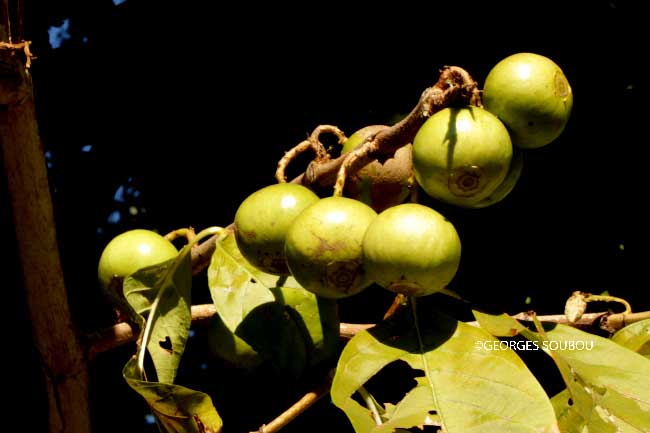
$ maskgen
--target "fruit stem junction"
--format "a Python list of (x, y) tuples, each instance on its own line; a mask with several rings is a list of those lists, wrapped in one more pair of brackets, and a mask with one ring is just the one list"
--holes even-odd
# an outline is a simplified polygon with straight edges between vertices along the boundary
[(348, 174), (353, 174), (358, 170), (374, 160), (384, 161), (392, 157), (398, 149), (412, 142), (417, 132), (422, 125), (430, 116), (455, 102), (481, 106), (480, 92), (477, 84), (466, 70), (456, 66), (446, 66), (441, 71), (437, 82), (423, 92), (417, 104), (405, 118), (390, 127), (378, 132), (375, 136), (353, 151), (345, 154), (333, 160), (328, 157), (314, 159), (309, 165), (304, 173), (292, 180), (293, 183), (300, 183), (308, 187), (315, 186), (325, 187), (334, 184), (334, 195), (342, 195), (345, 179)]

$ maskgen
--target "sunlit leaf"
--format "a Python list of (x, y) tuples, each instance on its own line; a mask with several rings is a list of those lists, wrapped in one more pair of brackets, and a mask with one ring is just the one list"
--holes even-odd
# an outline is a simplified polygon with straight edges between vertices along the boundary
[[(587, 427), (589, 432), (633, 432), (637, 433), (650, 431), (650, 360), (607, 339), (563, 325), (558, 325), (546, 331), (547, 339), (537, 340), (549, 350), (565, 375), (567, 382), (567, 391), (572, 403), (566, 398), (560, 401), (565, 402), (564, 411), (557, 414), (561, 428), (573, 428), (577, 419), (581, 419), (577, 426)], [(555, 408), (561, 407), (556, 399)]]
[(477, 310), (473, 310), (473, 314), (482, 328), (489, 333), (498, 337), (513, 337), (517, 335), (526, 328), (516, 320), (506, 314), (494, 315), (481, 312)]
[(252, 346), (264, 359), (269, 361), (280, 371), (294, 377), (300, 376), (307, 364), (307, 351), (304, 338), (297, 324), (282, 303), (277, 302), (272, 289), (283, 287), (300, 287), (292, 277), (279, 276), (267, 274), (253, 267), (242, 257), (237, 247), (234, 235), (230, 234), (218, 241), (208, 272), (208, 282), (215, 307), (228, 329)]
[[(397, 428), (409, 428), (413, 426), (440, 424), (446, 433), (507, 433), (552, 432), (556, 431), (553, 409), (545, 392), (521, 359), (511, 350), (486, 350), (484, 342), (499, 341), (482, 329), (465, 324), (436, 311), (425, 311), (418, 309), (417, 327), (412, 315), (402, 311), (371, 329), (361, 332), (348, 342), (341, 355), (331, 393), (333, 402), (346, 413), (357, 433), (376, 432), (390, 432)], [(412, 368), (425, 373), (416, 379), (417, 383), (396, 405), (386, 405), (383, 409), (384, 424), (376, 425), (368, 409), (357, 402), (353, 397), (357, 390), (389, 364), (398, 360), (405, 361)], [(404, 378), (394, 376), (394, 384)]]
[(613, 341), (650, 359), (650, 319), (646, 319), (632, 324), (625, 327), (612, 336), (612, 341)]
[(136, 359), (132, 358), (128, 361), (123, 370), (123, 376), (131, 388), (140, 394), (148, 403), (160, 427), (167, 433), (216, 433), (221, 431), (222, 425), (222, 420), (213, 405), (211, 399), (208, 395), (181, 386), (140, 380)]
[[(192, 282), (190, 254), (186, 254), (182, 251), (177, 258), (171, 259), (160, 264), (144, 268), (128, 276), (124, 281), (124, 294), (127, 301), (139, 315), (148, 316), (151, 306), (159, 292), (164, 289), (155, 313), (151, 335), (147, 347), (157, 373), (158, 381), (173, 384), (189, 333), (191, 322), (191, 286)], [(168, 276), (169, 271), (174, 274)]]
[(632, 432), (637, 433), (650, 431), (650, 360), (605, 338), (590, 334), (565, 325), (548, 325), (544, 333), (539, 333), (528, 330), (522, 331), (522, 335), (535, 342), (552, 357), (561, 372), (568, 389), (554, 397), (553, 403), (562, 432), (588, 432), (592, 433), (609, 432)]
[[(650, 360), (610, 340), (564, 325), (545, 324), (546, 329), (544, 333), (534, 332), (525, 327), (520, 332), (523, 336), (532, 341), (552, 357), (567, 384), (567, 389), (552, 398), (560, 428), (563, 433), (605, 433), (632, 432), (637, 433), (650, 431)], [(504, 327), (506, 323), (509, 319), (513, 328), (521, 325), (518, 321), (506, 315), (491, 318), (478, 316), (479, 323), (498, 319)], [(618, 337), (625, 341), (643, 341), (635, 339), (644, 333), (642, 324), (639, 328), (630, 330)]]

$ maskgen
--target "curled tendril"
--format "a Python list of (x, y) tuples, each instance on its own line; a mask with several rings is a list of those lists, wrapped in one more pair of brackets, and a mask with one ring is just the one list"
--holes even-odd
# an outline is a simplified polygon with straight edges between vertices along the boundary
[(340, 129), (335, 126), (329, 125), (320, 125), (314, 129), (309, 137), (285, 153), (279, 162), (275, 175), (276, 179), (279, 183), (287, 183), (285, 171), (290, 162), (296, 158), (300, 154), (308, 149), (312, 149), (316, 156), (314, 162), (321, 163), (327, 161), (330, 157), (325, 147), (320, 140), (321, 133), (331, 133), (337, 136), (340, 145), (346, 140), (346, 136)]

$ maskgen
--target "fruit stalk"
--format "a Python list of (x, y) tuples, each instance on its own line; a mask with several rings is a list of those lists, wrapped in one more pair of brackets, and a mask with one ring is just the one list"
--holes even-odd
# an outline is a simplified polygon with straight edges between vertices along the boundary
[(354, 172), (375, 159), (384, 160), (393, 156), (396, 150), (412, 141), (419, 129), (426, 119), (436, 112), (448, 106), (460, 97), (464, 98), (471, 105), (481, 106), (480, 92), (477, 83), (473, 80), (468, 72), (458, 66), (447, 66), (441, 72), (438, 80), (432, 87), (425, 89), (416, 105), (404, 119), (377, 134), (373, 140), (365, 144), (372, 148), (368, 151), (362, 151), (362, 147), (357, 150), (359, 154), (363, 153), (364, 157), (350, 156), (355, 152), (351, 152), (334, 159), (326, 159), (322, 161), (312, 161), (305, 171), (290, 182), (300, 183), (306, 186), (327, 187), (333, 185), (336, 181), (338, 172), (346, 159), (351, 158), (346, 169), (349, 172)]
[(281, 414), (268, 424), (261, 426), (255, 433), (275, 433), (288, 424), (299, 415), (309, 408), (321, 398), (330, 392), (333, 376), (335, 371), (333, 369), (317, 387), (307, 393), (288, 409)]
[[(317, 152), (317, 158), (309, 164), (305, 172), (292, 179), (290, 183), (298, 183), (310, 187), (324, 188), (335, 184), (344, 161), (350, 158), (345, 169), (346, 173), (353, 173), (373, 160), (390, 158), (402, 146), (411, 142), (426, 119), (436, 112), (448, 106), (459, 97), (463, 97), (472, 105), (481, 106), (480, 94), (477, 83), (473, 80), (468, 72), (458, 66), (448, 66), (442, 70), (439, 79), (434, 85), (423, 92), (416, 106), (404, 119), (379, 133), (370, 141), (356, 150), (332, 160)], [(313, 147), (312, 140), (322, 132), (330, 132), (338, 136), (340, 141), (345, 139), (343, 133), (335, 127), (323, 125), (316, 128), (309, 138), (288, 152), (279, 162), (275, 178), (280, 182), (285, 181), (284, 171), (289, 162), (299, 153)], [(208, 266), (215, 247), (216, 237), (212, 237), (192, 250), (193, 275), (198, 274)], [(344, 184), (344, 178), (340, 186), (341, 191)], [(356, 152), (364, 156), (353, 156)]]

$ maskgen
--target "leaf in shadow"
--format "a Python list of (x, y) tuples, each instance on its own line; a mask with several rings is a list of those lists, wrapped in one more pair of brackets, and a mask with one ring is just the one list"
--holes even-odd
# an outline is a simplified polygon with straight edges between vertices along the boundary
[(222, 428), (222, 420), (213, 405), (211, 399), (208, 395), (181, 386), (156, 382), (149, 382), (140, 380), (135, 357), (128, 361), (123, 370), (123, 375), (129, 386), (141, 395), (148, 403), (160, 427), (167, 433), (219, 433)]
[(301, 333), (296, 324), (283, 306), (275, 302), (260, 304), (248, 314), (235, 330), (235, 334), (249, 344), (266, 360), (272, 363), (277, 370), (294, 378), (300, 377), (305, 369), (307, 358), (304, 340)]
[[(158, 293), (164, 288), (163, 294), (156, 309), (151, 336), (147, 345), (147, 349), (153, 362), (158, 380), (163, 383), (173, 384), (189, 333), (191, 322), (191, 286), (192, 282), (190, 254), (184, 254), (183, 250), (178, 257), (154, 266), (144, 268), (128, 276), (124, 281), (124, 294), (127, 301), (139, 316), (147, 316)], [(144, 317), (140, 322), (142, 330), (144, 323)]]
[[(498, 341), (482, 329), (465, 324), (436, 311), (417, 310), (417, 326), (413, 315), (404, 310), (369, 330), (361, 332), (348, 342), (340, 357), (331, 392), (333, 402), (346, 413), (357, 433), (376, 432), (390, 432), (397, 428), (440, 424), (446, 433), (521, 432), (554, 432), (556, 428), (554, 413), (546, 393), (520, 358), (511, 350), (484, 350), (483, 341)], [(407, 393), (401, 401), (382, 409), (384, 421), (380, 426), (375, 424), (369, 410), (353, 400), (354, 393), (386, 365), (397, 360), (405, 361), (412, 368), (424, 371), (424, 377), (416, 377), (417, 385)]]
[(234, 236), (231, 232), (217, 243), (208, 272), (208, 282), (215, 307), (223, 322), (233, 333), (244, 340), (264, 359), (270, 362), (280, 372), (294, 378), (301, 376), (307, 364), (307, 350), (301, 329), (282, 303), (277, 302), (273, 292), (285, 288), (301, 288), (292, 277), (279, 276), (267, 274), (253, 267), (242, 257), (237, 247)]
[(309, 365), (316, 365), (324, 361), (331, 360), (339, 352), (340, 334), (340, 324), (336, 300), (321, 298), (300, 287), (285, 287), (271, 288), (276, 300), (285, 307), (297, 325), (305, 342)]

